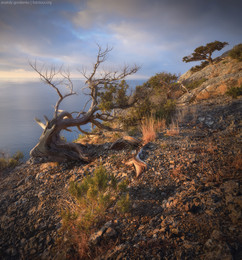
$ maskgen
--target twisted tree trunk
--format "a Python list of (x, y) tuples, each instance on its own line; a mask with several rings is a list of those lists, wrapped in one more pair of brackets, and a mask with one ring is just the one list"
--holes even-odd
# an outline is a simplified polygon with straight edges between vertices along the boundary
[[(123, 79), (127, 76), (135, 73), (138, 71), (139, 67), (135, 65), (132, 67), (124, 66), (121, 72), (115, 71), (108, 71), (100, 74), (98, 70), (100, 66), (106, 59), (108, 54), (112, 49), (107, 46), (107, 48), (103, 50), (99, 45), (98, 47), (97, 60), (93, 67), (92, 73), (88, 75), (84, 70), (82, 74), (86, 80), (84, 89), (89, 89), (89, 93), (87, 94), (90, 98), (86, 103), (81, 111), (73, 112), (60, 111), (59, 108), (62, 101), (66, 98), (76, 94), (73, 90), (73, 84), (70, 78), (70, 73), (61, 68), (57, 71), (54, 67), (45, 70), (44, 67), (38, 68), (36, 64), (30, 64), (33, 69), (38, 73), (42, 81), (43, 81), (56, 91), (59, 97), (58, 101), (56, 103), (54, 111), (53, 119), (49, 120), (45, 115), (46, 124), (42, 123), (39, 119), (36, 119), (37, 122), (44, 130), (39, 140), (39, 143), (30, 151), (30, 157), (44, 157), (49, 160), (61, 161), (74, 160), (82, 160), (87, 161), (91, 158), (84, 151), (84, 146), (76, 143), (67, 143), (62, 140), (59, 133), (63, 130), (70, 131), (69, 127), (76, 127), (81, 133), (88, 134), (80, 128), (82, 126), (90, 123), (98, 128), (105, 129), (111, 131), (121, 129), (113, 129), (101, 122), (109, 122), (115, 119), (111, 112), (115, 109), (125, 109), (132, 106), (136, 101), (136, 95), (127, 96), (126, 93), (127, 86), (119, 84), (119, 81)], [(60, 91), (59, 85), (65, 86), (69, 90), (68, 93), (64, 94)], [(108, 104), (108, 107), (102, 104)]]
[(91, 157), (84, 153), (83, 145), (75, 143), (68, 143), (61, 139), (60, 134), (61, 130), (63, 130), (63, 122), (59, 122), (55, 119), (46, 124), (46, 125), (37, 145), (30, 151), (30, 156), (35, 158), (38, 157), (45, 158), (48, 160), (59, 161), (76, 160), (89, 161)]

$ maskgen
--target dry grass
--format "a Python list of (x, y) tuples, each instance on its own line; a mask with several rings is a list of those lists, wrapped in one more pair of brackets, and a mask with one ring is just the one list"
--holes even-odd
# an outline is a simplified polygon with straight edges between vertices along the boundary
[(151, 118), (146, 118), (141, 122), (141, 126), (142, 138), (144, 144), (148, 144), (147, 143), (155, 140), (157, 135), (157, 132), (165, 128), (165, 120), (155, 120), (154, 118), (150, 117)]
[(188, 113), (188, 109), (186, 106), (185, 108), (179, 109), (176, 111), (175, 117), (179, 123), (183, 122), (183, 121), (187, 115)]
[(89, 246), (88, 241), (88, 236), (85, 232), (81, 232), (75, 227), (73, 227), (72, 231), (73, 245), (75, 245), (77, 253), (78, 252), (79, 259), (91, 259), (90, 254)]
[(179, 135), (180, 131), (179, 129), (178, 122), (174, 122), (174, 120), (169, 126), (169, 127), (166, 131), (166, 135), (168, 136), (172, 136)]

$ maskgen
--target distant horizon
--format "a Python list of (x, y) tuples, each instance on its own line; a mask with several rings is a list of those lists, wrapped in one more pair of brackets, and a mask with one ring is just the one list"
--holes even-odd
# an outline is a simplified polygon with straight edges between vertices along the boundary
[[(4, 82), (4, 81), (8, 82), (12, 82), (12, 83), (16, 82), (16, 83), (20, 82), (18, 83), (29, 82), (41, 82), (45, 83), (39, 78), (30, 78), (28, 77), (24, 78), (25, 77), (16, 78), (18, 77), (14, 78), (7, 78), (3, 77), (1, 78), (0, 76), (0, 82)], [(132, 80), (147, 80), (150, 78), (148, 77), (138, 77), (136, 78), (132, 77), (134, 78), (129, 77), (128, 79), (128, 77), (125, 79), (123, 79), (127, 81)], [(87, 79), (83, 78), (74, 77), (70, 79), (73, 80), (79, 80), (84, 81)], [(58, 79), (62, 79), (60, 78), (55, 78)]]

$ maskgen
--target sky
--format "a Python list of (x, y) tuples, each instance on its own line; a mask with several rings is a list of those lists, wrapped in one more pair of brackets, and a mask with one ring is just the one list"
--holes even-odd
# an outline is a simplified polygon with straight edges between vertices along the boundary
[(195, 48), (216, 40), (229, 42), (229, 46), (225, 47), (221, 52), (213, 54), (216, 56), (242, 42), (242, 0), (78, 0), (61, 1), (63, 0), (41, 1), (6, 1), (0, 0), (0, 78), (18, 79), (23, 78), (33, 79), (37, 77), (36, 73), (31, 69), (29, 62), (35, 61), (39, 64), (44, 64), (48, 67), (53, 65), (57, 67), (62, 65), (70, 70), (73, 77), (80, 77), (80, 69), (85, 68), (89, 71), (92, 67), (96, 57), (98, 44), (104, 47), (108, 46), (114, 47), (103, 67), (107, 70), (120, 68), (125, 64), (136, 64), (142, 67), (134, 77), (142, 79), (148, 78), (160, 72), (183, 73), (197, 63), (182, 63), (182, 58), (192, 53)]

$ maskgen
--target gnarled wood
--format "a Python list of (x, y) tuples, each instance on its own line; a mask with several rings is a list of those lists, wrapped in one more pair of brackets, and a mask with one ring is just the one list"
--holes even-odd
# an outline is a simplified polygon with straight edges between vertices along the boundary
[(129, 165), (134, 165), (136, 172), (136, 177), (139, 178), (139, 176), (140, 176), (142, 172), (146, 170), (148, 166), (147, 165), (144, 161), (140, 159), (140, 154), (142, 153), (143, 149), (141, 149), (137, 154), (137, 155), (132, 158), (127, 162), (124, 164)]
[(51, 128), (46, 127), (39, 140), (39, 142), (30, 152), (30, 156), (33, 157), (39, 157), (43, 158), (43, 157), (49, 160), (59, 161), (74, 160), (81, 160), (86, 161), (91, 160), (89, 156), (84, 154), (83, 150), (80, 144), (72, 143), (67, 143), (60, 138), (60, 130), (56, 124), (50, 123), (48, 124), (53, 126), (49, 127)]
[[(49, 71), (43, 67), (39, 68), (36, 63), (30, 65), (39, 75), (41, 80), (43, 81), (56, 91), (59, 98), (55, 105), (53, 118), (50, 120), (45, 116), (45, 124), (38, 119), (36, 119), (37, 122), (44, 130), (37, 145), (31, 150), (30, 155), (32, 157), (45, 157), (51, 160), (88, 160), (89, 156), (85, 155), (80, 144), (72, 143), (67, 143), (61, 140), (60, 133), (62, 130), (71, 131), (69, 127), (76, 127), (80, 132), (85, 133), (80, 126), (91, 123), (97, 127), (103, 129), (110, 131), (120, 131), (120, 129), (113, 129), (103, 124), (102, 122), (113, 120), (114, 118), (112, 111), (115, 109), (125, 109), (132, 106), (136, 101), (135, 94), (129, 97), (127, 96), (126, 102), (112, 102), (108, 111), (104, 111), (99, 107), (101, 101), (100, 94), (106, 91), (105, 86), (108, 84), (113, 84), (117, 87), (119, 81), (123, 79), (127, 76), (135, 73), (138, 71), (139, 67), (135, 65), (133, 67), (125, 66), (123, 68), (119, 73), (118, 71), (98, 73), (101, 64), (106, 60), (108, 54), (112, 49), (108, 47), (103, 50), (99, 45), (98, 47), (97, 59), (89, 76), (84, 70), (82, 74), (86, 79), (86, 84), (85, 88), (89, 89), (89, 94), (90, 98), (81, 111), (69, 112), (60, 110), (60, 106), (64, 99), (76, 94), (73, 89), (73, 84), (70, 78), (70, 73), (61, 68), (58, 70), (52, 67)], [(68, 93), (62, 94), (59, 85), (67, 86)]]
[(141, 142), (141, 141), (133, 137), (129, 136), (125, 136), (117, 140), (111, 145), (110, 149), (116, 150), (120, 150), (129, 148), (136, 149), (140, 146)]

